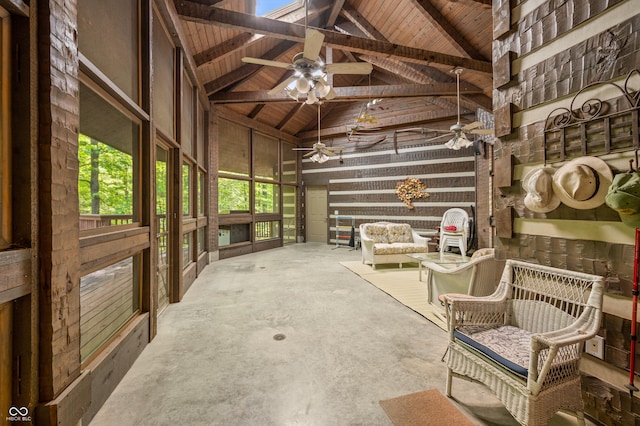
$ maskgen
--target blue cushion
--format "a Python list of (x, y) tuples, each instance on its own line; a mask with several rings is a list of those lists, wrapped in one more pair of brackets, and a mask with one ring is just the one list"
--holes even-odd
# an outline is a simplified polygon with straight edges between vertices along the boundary
[(528, 374), (528, 370), (530, 353), (530, 343), (532, 333), (513, 326), (464, 326), (454, 331), (454, 337), (479, 351), (513, 372), (518, 375), (526, 378)]

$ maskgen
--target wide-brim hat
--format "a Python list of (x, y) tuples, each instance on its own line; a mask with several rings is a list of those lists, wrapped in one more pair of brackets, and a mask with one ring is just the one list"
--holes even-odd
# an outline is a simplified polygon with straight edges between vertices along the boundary
[(579, 209), (590, 209), (595, 208), (603, 204), (609, 188), (613, 179), (613, 173), (607, 164), (599, 158), (590, 156), (585, 156), (570, 161), (565, 164), (556, 171), (553, 177), (553, 188), (554, 192), (561, 202), (572, 208)]
[(555, 168), (540, 166), (530, 170), (523, 178), (521, 182), (522, 186), (526, 193), (524, 200), (525, 207), (533, 212), (546, 213), (554, 210), (559, 206), (561, 201), (554, 193), (552, 185)]

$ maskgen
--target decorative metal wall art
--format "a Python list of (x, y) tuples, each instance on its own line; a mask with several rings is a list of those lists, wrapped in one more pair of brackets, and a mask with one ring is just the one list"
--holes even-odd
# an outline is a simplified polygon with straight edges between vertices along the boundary
[[(640, 149), (640, 123), (639, 119), (640, 101), (640, 70), (634, 69), (627, 76), (622, 85), (610, 82), (598, 82), (587, 85), (574, 96), (568, 108), (563, 107), (553, 110), (546, 119), (544, 133), (544, 163), (561, 161), (581, 156), (591, 156), (623, 151)], [(620, 95), (605, 101), (589, 95), (599, 88), (612, 90)]]

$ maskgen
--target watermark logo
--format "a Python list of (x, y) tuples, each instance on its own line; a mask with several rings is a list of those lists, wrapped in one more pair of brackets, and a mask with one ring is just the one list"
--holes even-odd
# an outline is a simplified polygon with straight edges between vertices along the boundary
[(29, 414), (29, 408), (25, 406), (19, 407), (13, 406), (9, 408), (8, 413), (6, 420), (12, 422), (31, 422), (31, 417)]

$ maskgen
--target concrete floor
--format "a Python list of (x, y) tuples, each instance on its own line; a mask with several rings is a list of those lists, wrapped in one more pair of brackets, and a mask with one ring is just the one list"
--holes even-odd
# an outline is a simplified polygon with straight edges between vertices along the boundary
[[(315, 425), (392, 425), (378, 401), (432, 388), (444, 392), (446, 369), (441, 359), (446, 347), (446, 332), (340, 265), (339, 260), (359, 260), (362, 252), (320, 244), (306, 243), (224, 260), (210, 264), (192, 286), (181, 303), (171, 305), (160, 315), (158, 335), (147, 347), (94, 419), (90, 426), (113, 425)], [(478, 425), (518, 425), (490, 392), (480, 385), (454, 379), (453, 390), (456, 404)], [(576, 425), (575, 419), (565, 415), (556, 415), (551, 425)]]

